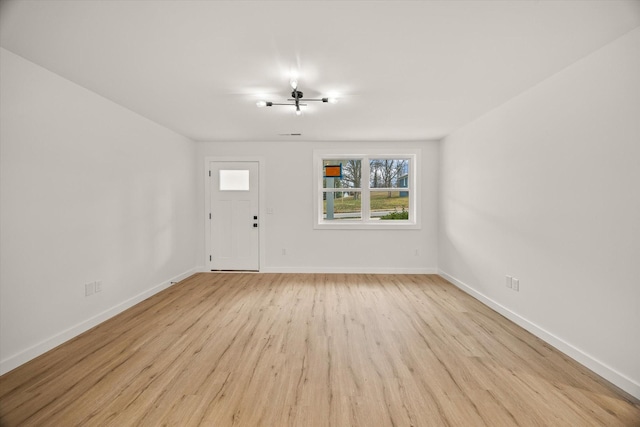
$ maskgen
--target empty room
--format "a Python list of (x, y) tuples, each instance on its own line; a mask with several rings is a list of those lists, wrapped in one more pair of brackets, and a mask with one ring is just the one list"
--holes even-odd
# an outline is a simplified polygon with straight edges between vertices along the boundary
[(0, 0), (0, 427), (17, 426), (640, 426), (640, 0), (579, 1), (396, 1)]

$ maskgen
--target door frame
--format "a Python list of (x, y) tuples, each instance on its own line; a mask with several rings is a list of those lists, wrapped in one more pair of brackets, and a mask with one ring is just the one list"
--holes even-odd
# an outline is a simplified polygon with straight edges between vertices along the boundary
[(258, 263), (259, 261), (258, 272), (262, 269), (265, 264), (265, 228), (267, 223), (265, 214), (266, 198), (265, 161), (263, 157), (259, 156), (207, 156), (204, 160), (204, 170), (203, 174), (204, 184), (204, 215), (205, 251), (203, 259), (204, 263), (204, 272), (212, 272), (210, 257), (212, 249), (211, 234), (211, 223), (209, 218), (211, 202), (211, 182), (209, 174), (211, 162), (258, 162), (258, 180), (259, 184), (258, 193), (258, 212), (259, 218), (258, 225), (259, 245), (258, 250), (259, 254)]

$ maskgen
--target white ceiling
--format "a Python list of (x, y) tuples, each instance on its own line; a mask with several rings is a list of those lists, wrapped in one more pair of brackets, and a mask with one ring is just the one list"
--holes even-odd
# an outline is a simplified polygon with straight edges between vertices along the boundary
[[(164, 0), (98, 1), (19, 0), (0, 3), (0, 45), (5, 48), (195, 141), (283, 140), (281, 133), (303, 133), (299, 139), (311, 141), (389, 140), (393, 141), (439, 139), (640, 25), (640, 1), (266, 1), (176, 1)], [(288, 107), (256, 108), (259, 98), (280, 102), (290, 97), (289, 71), (298, 70), (301, 89), (307, 97), (338, 95), (339, 104), (311, 104), (300, 118)]]

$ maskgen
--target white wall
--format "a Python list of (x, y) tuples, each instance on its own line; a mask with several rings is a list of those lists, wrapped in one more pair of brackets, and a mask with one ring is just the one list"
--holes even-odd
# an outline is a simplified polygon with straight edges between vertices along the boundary
[[(190, 273), (196, 264), (196, 240), (195, 143), (7, 51), (1, 49), (0, 154), (1, 158), (0, 277), (0, 372), (5, 372), (81, 332), (168, 285), (169, 280)], [(89, 297), (84, 297), (84, 283), (103, 281), (103, 292)]]
[[(199, 143), (198, 154), (199, 158), (200, 190), (201, 258), (204, 262), (204, 203), (205, 158), (213, 156), (235, 158), (255, 157), (263, 159), (263, 187), (260, 194), (263, 199), (261, 229), (263, 263), (259, 269), (264, 272), (363, 272), (432, 273), (437, 271), (437, 208), (438, 142), (406, 143), (316, 143), (295, 141), (287, 142), (261, 142)], [(420, 188), (422, 211), (422, 228), (418, 230), (319, 230), (313, 228), (313, 150), (318, 148), (360, 151), (369, 148), (396, 150), (419, 148), (422, 154), (421, 163), (422, 182)], [(266, 207), (274, 207), (274, 214), (266, 214)], [(415, 256), (415, 249), (419, 249), (419, 255)], [(288, 252), (282, 256), (283, 247)]]
[[(439, 268), (450, 279), (589, 367), (640, 398), (640, 33), (637, 29), (585, 58), (446, 138), (441, 148), (441, 168)], [(520, 292), (505, 287), (505, 274), (520, 278)]]

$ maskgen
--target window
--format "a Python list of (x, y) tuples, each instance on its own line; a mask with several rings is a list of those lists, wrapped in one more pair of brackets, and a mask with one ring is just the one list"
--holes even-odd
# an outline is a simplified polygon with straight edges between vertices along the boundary
[(370, 152), (366, 154), (344, 154), (315, 150), (314, 155), (315, 199), (315, 228), (419, 228), (416, 182), (418, 151), (403, 153)]
[(219, 191), (249, 191), (249, 170), (219, 170)]

